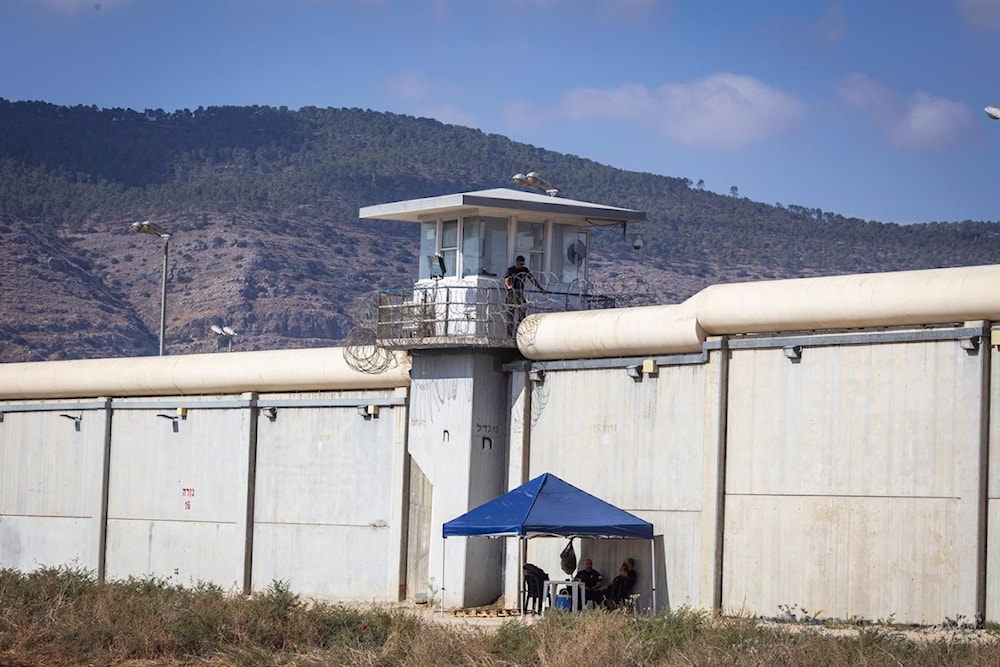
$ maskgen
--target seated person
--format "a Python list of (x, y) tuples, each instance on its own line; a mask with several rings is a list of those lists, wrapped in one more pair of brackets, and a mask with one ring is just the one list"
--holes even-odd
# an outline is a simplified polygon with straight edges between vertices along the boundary
[(625, 559), (619, 568), (618, 573), (614, 580), (604, 590), (604, 606), (608, 609), (615, 609), (621, 606), (622, 602), (629, 596), (635, 584), (637, 577), (635, 570), (635, 560), (629, 557)]
[(574, 576), (574, 580), (584, 583), (584, 598), (583, 603), (592, 601), (597, 605), (604, 601), (603, 584), (603, 580), (601, 574), (593, 568), (592, 558), (585, 558), (581, 560), (580, 567)]

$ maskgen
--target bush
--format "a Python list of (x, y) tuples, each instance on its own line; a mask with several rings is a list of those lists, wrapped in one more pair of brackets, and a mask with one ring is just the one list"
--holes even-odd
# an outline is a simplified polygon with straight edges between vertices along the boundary
[(929, 640), (916, 642), (890, 623), (843, 628), (840, 635), (814, 624), (766, 623), (751, 617), (718, 619), (705, 612), (683, 607), (650, 617), (592, 611), (575, 614), (551, 613), (530, 622), (509, 621), (496, 628), (448, 625), (408, 610), (365, 609), (303, 601), (285, 581), (273, 581), (265, 590), (249, 598), (203, 582), (186, 589), (156, 576), (99, 584), (91, 571), (71, 568), (43, 568), (29, 574), (0, 569), (0, 665), (112, 665), (130, 661), (211, 666), (302, 665), (366, 665), (426, 667), (448, 664), (495, 666), (714, 665), (890, 665), (983, 666), (1000, 664), (1000, 646), (963, 627), (946, 628)]

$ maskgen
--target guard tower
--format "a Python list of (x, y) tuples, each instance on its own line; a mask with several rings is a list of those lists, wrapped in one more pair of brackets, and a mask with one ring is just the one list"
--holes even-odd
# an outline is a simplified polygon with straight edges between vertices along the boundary
[(360, 209), (360, 218), (412, 222), (420, 225), (419, 275), (414, 287), (381, 293), (378, 306), (377, 343), (386, 348), (405, 349), (459, 346), (513, 347), (517, 313), (510, 308), (502, 279), (518, 254), (524, 256), (529, 270), (547, 290), (546, 294), (527, 288), (528, 313), (614, 307), (613, 298), (592, 292), (589, 280), (589, 257), (590, 231), (597, 226), (622, 225), (646, 221), (644, 212), (516, 190), (501, 188), (368, 206)]
[(507, 365), (516, 360), (515, 337), (519, 308), (508, 303), (503, 277), (519, 254), (546, 292), (527, 290), (527, 312), (606, 308), (615, 305), (612, 299), (591, 292), (588, 281), (590, 232), (596, 226), (625, 225), (646, 220), (643, 212), (509, 189), (494, 189), (362, 207), (360, 218), (412, 222), (420, 225), (420, 271), (414, 285), (379, 294), (375, 342), (380, 347), (410, 350), (411, 362), (407, 438), (409, 519), (404, 597), (445, 595), (449, 605), (472, 606), (494, 601), (502, 590), (503, 540), (451, 540), (447, 547), (447, 572), (443, 571), (444, 547), (441, 524), (507, 491), (510, 432), (520, 421), (512, 407), (527, 388), (524, 379), (514, 381)]

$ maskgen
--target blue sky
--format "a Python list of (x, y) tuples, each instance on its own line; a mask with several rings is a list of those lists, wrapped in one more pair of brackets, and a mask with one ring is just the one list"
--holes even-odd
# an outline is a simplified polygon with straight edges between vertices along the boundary
[[(407, 0), (0, 0), (0, 98), (169, 111), (219, 105), (350, 107), (436, 118), (624, 169), (704, 181), (706, 189), (769, 203), (795, 204), (867, 219), (898, 222), (1000, 220), (1000, 122), (987, 119), (982, 107), (1000, 102), (1000, 0)], [(559, 174), (542, 174), (572, 198), (572, 185), (560, 183)]]

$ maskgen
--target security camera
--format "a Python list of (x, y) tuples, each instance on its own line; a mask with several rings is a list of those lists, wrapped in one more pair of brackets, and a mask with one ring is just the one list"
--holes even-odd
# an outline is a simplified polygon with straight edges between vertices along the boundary
[(644, 240), (640, 237), (637, 236), (633, 241), (632, 248), (637, 251), (642, 249), (644, 245)]

